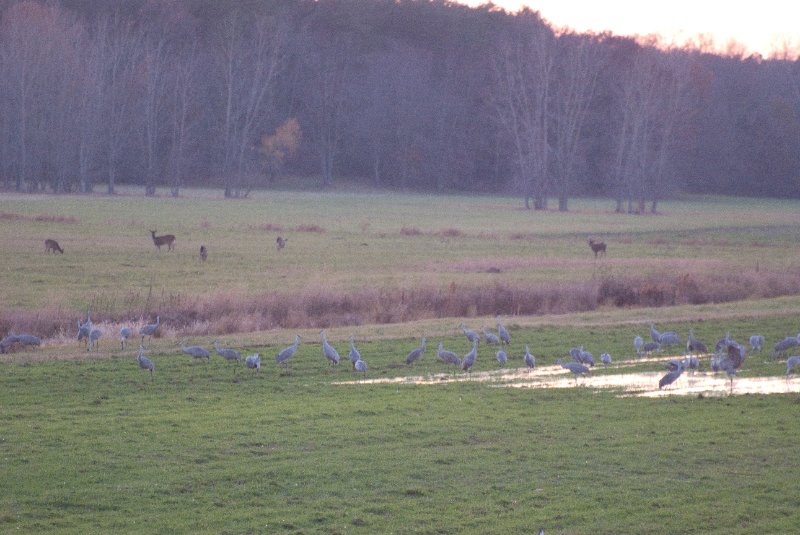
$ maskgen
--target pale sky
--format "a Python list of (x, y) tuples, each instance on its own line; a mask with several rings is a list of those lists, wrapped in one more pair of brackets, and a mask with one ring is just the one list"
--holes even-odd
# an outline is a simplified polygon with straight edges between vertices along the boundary
[[(633, 0), (492, 0), (494, 4), (514, 12), (522, 5), (527, 5), (556, 27), (566, 26), (579, 31), (599, 31), (609, 30), (618, 35), (639, 35), (660, 34), (668, 44), (674, 42), (680, 44), (701, 34), (712, 36), (716, 48), (723, 51), (732, 39), (743, 45), (748, 53), (757, 52), (766, 57), (775, 49), (783, 49), (783, 44), (788, 43), (796, 47), (800, 42), (800, 0), (760, 0), (756, 1), (732, 0), (663, 0), (659, 1)], [(457, 0), (472, 6), (486, 3), (486, 0)]]

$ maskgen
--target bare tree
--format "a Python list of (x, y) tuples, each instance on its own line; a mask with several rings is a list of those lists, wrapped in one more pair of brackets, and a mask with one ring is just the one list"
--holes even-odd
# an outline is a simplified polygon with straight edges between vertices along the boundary
[(549, 172), (551, 157), (550, 133), (551, 97), (555, 51), (555, 36), (539, 17), (538, 13), (523, 11), (512, 24), (512, 30), (501, 40), (497, 63), (496, 107), (499, 119), (514, 148), (515, 163), (522, 186), (526, 208), (530, 209), (532, 199), (535, 209), (546, 209), (549, 184)]
[(555, 82), (559, 90), (550, 92), (552, 99), (551, 136), (553, 151), (552, 165), (555, 191), (558, 197), (559, 211), (568, 211), (568, 196), (574, 192), (575, 174), (584, 158), (581, 149), (582, 137), (592, 103), (599, 72), (605, 65), (603, 50), (596, 41), (588, 37), (569, 34), (562, 34), (557, 41), (557, 59), (555, 71)]
[(100, 19), (96, 33), (97, 60), (101, 83), (99, 85), (103, 127), (102, 138), (108, 194), (114, 194), (123, 152), (128, 145), (133, 130), (132, 117), (132, 107), (135, 102), (139, 86), (137, 82), (136, 70), (142, 50), (142, 32), (116, 14)]
[(629, 213), (644, 213), (647, 198), (652, 201), (651, 211), (656, 212), (658, 201), (668, 189), (672, 178), (669, 174), (670, 153), (675, 142), (676, 128), (686, 112), (684, 96), (688, 83), (688, 70), (685, 62), (679, 57), (670, 57), (649, 47), (641, 47), (636, 50), (629, 67), (620, 78), (621, 84), (618, 100), (620, 113), (614, 171), (616, 178), (617, 212), (623, 212), (623, 200), (627, 199)]
[(264, 125), (272, 112), (278, 76), (285, 64), (286, 30), (281, 21), (261, 14), (251, 21), (237, 9), (233, 9), (222, 21), (218, 29), (217, 42), (217, 64), (222, 81), (224, 99), (223, 114), (220, 124), (224, 152), (223, 161), (223, 171), (225, 175), (225, 197), (247, 196), (253, 184), (251, 180), (245, 181), (245, 175), (251, 170), (246, 167), (250, 159), (257, 161), (256, 145)]

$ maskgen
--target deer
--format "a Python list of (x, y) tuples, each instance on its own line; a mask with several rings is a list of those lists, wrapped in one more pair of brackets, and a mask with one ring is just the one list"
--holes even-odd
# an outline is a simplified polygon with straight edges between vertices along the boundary
[(599, 253), (604, 256), (606, 252), (606, 244), (601, 241), (598, 242), (591, 238), (587, 241), (594, 254), (596, 259)]
[(201, 245), (199, 254), (200, 258), (202, 261), (206, 261), (207, 257), (207, 248), (203, 245)]
[(276, 247), (278, 251), (282, 250), (285, 246), (287, 241), (288, 241), (288, 238), (284, 238), (280, 236), (278, 236), (276, 240)]
[(160, 236), (156, 236), (156, 230), (150, 230), (154, 244), (155, 244), (159, 251), (162, 245), (167, 245), (168, 250), (172, 251), (174, 247), (175, 236), (170, 234)]
[(45, 239), (45, 252), (47, 253), (51, 252), (54, 254), (57, 252), (63, 255), (64, 251), (60, 246), (56, 240), (50, 239)]

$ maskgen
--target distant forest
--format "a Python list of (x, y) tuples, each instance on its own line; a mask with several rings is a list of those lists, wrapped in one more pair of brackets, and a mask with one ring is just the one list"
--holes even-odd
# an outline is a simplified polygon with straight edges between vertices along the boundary
[(220, 187), (231, 198), (298, 176), (317, 177), (321, 189), (343, 178), (381, 188), (428, 192), (494, 192), (519, 196), (528, 208), (567, 210), (570, 197), (600, 195), (614, 198), (621, 213), (657, 210), (657, 202), (683, 192), (782, 197), (800, 197), (800, 65), (795, 58), (775, 59), (716, 54), (694, 49), (665, 49), (619, 36), (556, 33), (533, 10), (511, 14), (490, 5), (472, 8), (442, 0), (0, 0), (0, 186), (9, 191), (112, 192), (121, 184), (140, 185), (148, 196), (165, 186), (176, 196), (184, 186)]

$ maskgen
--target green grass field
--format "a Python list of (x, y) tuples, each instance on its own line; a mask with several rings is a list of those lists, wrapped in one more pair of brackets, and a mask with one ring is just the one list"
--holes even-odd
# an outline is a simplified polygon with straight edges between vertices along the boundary
[[(756, 332), (767, 336), (767, 351), (748, 355), (741, 378), (783, 375), (784, 359), (769, 356), (774, 342), (798, 331), (799, 292), (793, 287), (799, 251), (800, 202), (698, 198), (662, 204), (663, 214), (644, 217), (610, 214), (611, 202), (577, 201), (571, 214), (533, 213), (520, 210), (518, 199), (357, 194), (263, 193), (247, 201), (224, 201), (205, 194), (181, 199), (0, 196), (0, 251), (3, 253), (0, 316), (5, 325), (45, 310), (64, 317), (65, 333), (46, 339), (43, 346), (0, 356), (0, 533), (536, 533), (541, 526), (547, 534), (791, 534), (800, 526), (800, 466), (793, 461), (800, 421), (796, 416), (799, 394), (626, 398), (621, 390), (505, 388), (503, 381), (375, 384), (369, 378), (435, 377), (449, 369), (435, 360), (438, 340), (463, 355), (469, 349), (457, 326), (495, 326), (494, 314), (500, 312), (511, 331), (510, 366), (518, 368), (525, 343), (545, 367), (579, 343), (597, 355), (608, 350), (618, 363), (633, 359), (632, 336), (646, 334), (650, 321), (684, 335), (691, 326), (699, 338), (711, 343), (728, 331), (741, 342)], [(124, 353), (106, 331), (99, 352), (88, 355), (74, 339), (72, 327), (89, 305), (100, 321), (127, 316), (148, 318), (216, 293), (234, 302), (281, 292), (289, 299), (307, 300), (321, 292), (353, 293), (368, 288), (590, 286), (603, 278), (690, 276), (735, 285), (744, 279), (757, 282), (749, 299), (654, 308), (601, 306), (567, 314), (513, 315), (499, 310), (485, 315), (436, 317), (433, 313), (399, 323), (356, 323), (329, 327), (328, 336), (345, 360), (337, 369), (328, 367), (320, 352), (319, 327), (225, 330), (167, 326), (147, 349), (157, 369), (152, 379), (136, 366), (134, 343)], [(192, 360), (177, 349), (178, 338), (208, 346), (216, 336), (223, 344), (262, 353), (263, 370), (257, 375), (214, 356), (210, 362)], [(364, 380), (349, 371), (347, 340), (353, 334), (370, 369)], [(304, 339), (288, 368), (274, 365), (274, 354), (291, 343), (297, 331)], [(175, 253), (156, 252), (147, 229), (177, 235)], [(421, 336), (428, 336), (428, 352), (412, 369), (400, 365)], [(594, 234), (610, 244), (607, 257), (595, 262), (585, 239)], [(475, 374), (497, 369), (493, 352), (481, 347)], [(43, 238), (58, 238), (64, 256), (44, 255)], [(630, 371), (663, 371), (663, 364), (636, 361)], [(276, 234), (289, 236), (289, 246), (279, 253), (274, 249)], [(201, 243), (209, 246), (209, 260), (202, 265), (195, 254)], [(624, 373), (622, 369), (592, 370), (592, 375)]]

